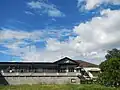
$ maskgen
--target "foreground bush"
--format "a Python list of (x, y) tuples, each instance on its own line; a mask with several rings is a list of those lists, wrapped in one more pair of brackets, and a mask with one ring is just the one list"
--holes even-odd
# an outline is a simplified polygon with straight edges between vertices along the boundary
[(116, 87), (120, 86), (120, 50), (114, 49), (107, 52), (109, 53), (104, 57), (106, 57), (106, 61), (102, 62), (100, 65), (100, 66), (102, 73), (99, 75), (98, 82), (103, 85), (108, 86)]
[(26, 85), (12, 86), (0, 86), (0, 90), (120, 90), (120, 88), (104, 87), (106, 86), (96, 85), (85, 85), (79, 84), (81, 85)]

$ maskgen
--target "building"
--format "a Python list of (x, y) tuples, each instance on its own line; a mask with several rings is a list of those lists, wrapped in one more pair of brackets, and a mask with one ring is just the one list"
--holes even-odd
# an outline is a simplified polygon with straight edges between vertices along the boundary
[(82, 79), (89, 80), (96, 78), (97, 78), (97, 74), (98, 74), (100, 70), (97, 65), (83, 61), (79, 60), (73, 60), (69, 58), (66, 57), (64, 58), (54, 62), (21, 62), (0, 62), (0, 84), (18, 85), (19, 84), (41, 84), (39, 83), (46, 84), (57, 84), (74, 83), (79, 84)]

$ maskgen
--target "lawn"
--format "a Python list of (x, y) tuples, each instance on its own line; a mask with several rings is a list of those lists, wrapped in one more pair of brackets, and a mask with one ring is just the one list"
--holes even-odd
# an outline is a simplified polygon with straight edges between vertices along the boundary
[(0, 90), (120, 90), (120, 88), (116, 88), (106, 87), (98, 85), (85, 85), (79, 84), (81, 85), (25, 85), (11, 86), (0, 86)]

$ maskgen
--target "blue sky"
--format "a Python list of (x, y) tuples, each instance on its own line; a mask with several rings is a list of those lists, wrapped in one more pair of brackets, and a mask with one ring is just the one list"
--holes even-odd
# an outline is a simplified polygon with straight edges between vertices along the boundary
[[(70, 0), (72, 1), (68, 3), (66, 0), (66, 2), (61, 0), (62, 1), (58, 0), (59, 1), (54, 0), (48, 1), (43, 3), (47, 3), (49, 5), (54, 5), (55, 8), (59, 11), (60, 11), (57, 16), (53, 15), (53, 16), (48, 15), (48, 13), (43, 13), (45, 12), (45, 8), (44, 10), (42, 9), (39, 10), (39, 8), (35, 9), (31, 9), (29, 5), (27, 3), (33, 2), (29, 0), (25, 0), (15, 1), (17, 0), (8, 1), (2, 0), (0, 4), (0, 11), (2, 11), (1, 18), (0, 16), (1, 20), (0, 26), (3, 27), (16, 29), (32, 30), (36, 29), (53, 28), (71, 28), (75, 25), (81, 22), (85, 21), (89, 19), (96, 14), (92, 14), (92, 12), (81, 12), (81, 14), (76, 6), (77, 4), (77, 0)], [(35, 3), (39, 1), (34, 1)]]
[[(107, 50), (115, 47), (119, 49), (119, 41), (117, 35), (116, 38), (112, 38), (118, 31), (118, 26), (120, 26), (116, 23), (119, 22), (120, 1), (118, 0), (113, 1), (109, 0), (95, 0), (97, 1), (89, 0), (71, 0), (69, 1), (61, 0), (10, 0), (1, 0), (0, 3), (0, 58), (0, 62), (7, 61), (53, 61), (61, 58), (67, 56), (74, 59), (80, 59), (88, 61), (93, 63), (97, 63), (97, 64), (101, 62), (101, 60), (104, 60), (104, 56)], [(114, 29), (114, 35), (113, 33), (107, 34), (108, 33), (107, 28), (111, 28)], [(111, 36), (110, 40), (106, 39), (110, 36)], [(105, 24), (109, 21), (108, 25)]]

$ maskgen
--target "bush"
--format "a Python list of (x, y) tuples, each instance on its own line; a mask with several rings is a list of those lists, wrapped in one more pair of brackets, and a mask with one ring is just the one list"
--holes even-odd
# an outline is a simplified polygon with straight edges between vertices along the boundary
[(103, 85), (107, 86), (111, 86), (116, 87), (120, 86), (120, 50), (112, 49), (114, 50), (108, 51), (108, 54), (106, 55), (106, 59), (108, 59), (100, 64), (101, 72), (103, 72), (99, 75), (98, 82)]

